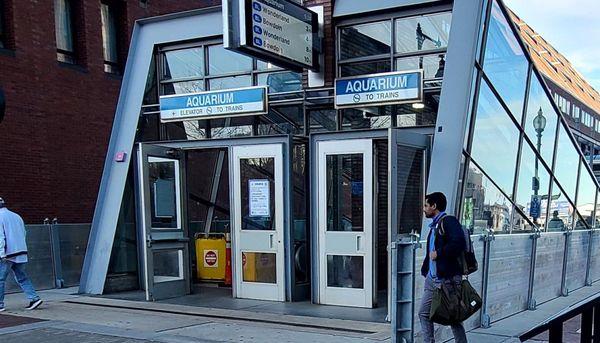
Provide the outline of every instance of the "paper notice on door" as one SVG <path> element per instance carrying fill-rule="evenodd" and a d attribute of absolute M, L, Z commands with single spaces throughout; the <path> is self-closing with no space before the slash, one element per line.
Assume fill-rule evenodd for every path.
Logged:
<path fill-rule="evenodd" d="M 270 185 L 268 179 L 250 179 L 249 182 L 249 217 L 270 217 Z"/>

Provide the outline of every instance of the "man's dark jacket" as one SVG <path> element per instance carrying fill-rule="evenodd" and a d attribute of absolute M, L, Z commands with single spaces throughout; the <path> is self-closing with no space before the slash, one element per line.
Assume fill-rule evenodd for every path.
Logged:
<path fill-rule="evenodd" d="M 459 260 L 459 256 L 466 249 L 466 244 L 463 231 L 460 222 L 453 216 L 446 216 L 441 219 L 443 222 L 443 230 L 442 224 L 438 222 L 438 224 L 434 230 L 436 230 L 435 249 L 437 253 L 436 263 L 437 277 L 447 279 L 463 274 L 463 270 Z M 427 239 L 427 253 L 421 269 L 421 273 L 425 278 L 429 271 L 429 247 L 431 236 L 431 231 Z"/>

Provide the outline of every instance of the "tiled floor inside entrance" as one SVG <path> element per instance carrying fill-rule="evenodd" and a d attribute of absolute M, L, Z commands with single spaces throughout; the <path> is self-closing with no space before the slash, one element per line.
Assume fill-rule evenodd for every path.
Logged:
<path fill-rule="evenodd" d="M 383 306 L 371 309 L 337 306 L 333 306 L 312 304 L 310 301 L 294 302 L 279 302 L 244 299 L 236 299 L 231 296 L 231 289 L 210 286 L 196 285 L 194 288 L 193 294 L 185 296 L 169 299 L 159 301 L 159 302 L 171 304 L 235 310 L 242 310 L 263 313 L 279 314 L 350 320 L 383 323 L 386 321 L 387 309 L 386 303 L 387 299 L 385 292 L 379 292 L 378 301 Z M 145 296 L 143 291 L 130 291 L 104 295 L 103 297 L 126 300 L 145 301 Z"/>

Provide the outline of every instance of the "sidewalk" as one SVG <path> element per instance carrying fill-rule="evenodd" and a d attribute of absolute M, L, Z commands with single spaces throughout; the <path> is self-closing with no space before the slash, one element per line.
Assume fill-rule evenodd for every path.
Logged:
<path fill-rule="evenodd" d="M 0 314 L 6 321 L 15 320 L 13 316 L 40 319 L 44 321 L 0 328 L 0 341 L 15 342 L 58 342 L 62 343 L 79 342 L 125 342 L 129 343 L 146 342 L 262 342 L 266 343 L 275 342 L 305 343 L 310 342 L 339 342 L 360 343 L 389 342 L 389 337 L 376 339 L 368 338 L 363 333 L 307 327 L 199 316 L 195 315 L 177 314 L 145 310 L 92 306 L 81 303 L 67 302 L 78 300 L 82 302 L 89 298 L 73 295 L 77 288 L 43 291 L 39 293 L 45 302 L 38 310 L 24 311 L 26 302 L 21 293 L 7 295 L 6 300 L 7 311 Z"/>
<path fill-rule="evenodd" d="M 271 314 L 263 314 L 265 323 L 258 318 L 231 319 L 224 316 L 228 313 L 216 309 L 196 308 L 180 305 L 124 301 L 86 297 L 75 295 L 76 288 L 40 291 L 45 303 L 38 309 L 30 312 L 23 309 L 27 302 L 21 293 L 6 295 L 6 311 L 0 314 L 0 342 L 92 343 L 131 343 L 154 342 L 176 343 L 201 342 L 212 343 L 217 342 L 306 343 L 310 342 L 363 343 L 390 342 L 389 334 L 383 334 L 379 323 L 357 322 L 363 325 L 373 325 L 373 331 L 380 331 L 375 334 L 371 332 L 367 333 L 364 326 L 357 325 L 351 330 L 332 329 L 325 318 L 303 317 L 280 315 L 287 324 L 276 323 L 270 318 Z M 468 334 L 469 342 L 517 342 L 514 338 L 497 333 L 492 329 L 478 329 Z M 565 342 L 579 342 L 578 317 L 565 324 Z M 530 342 L 547 342 L 547 335 L 542 334 Z M 499 323 L 493 326 L 496 330 L 510 327 L 509 323 Z M 239 311 L 239 315 L 253 315 L 246 311 Z"/>

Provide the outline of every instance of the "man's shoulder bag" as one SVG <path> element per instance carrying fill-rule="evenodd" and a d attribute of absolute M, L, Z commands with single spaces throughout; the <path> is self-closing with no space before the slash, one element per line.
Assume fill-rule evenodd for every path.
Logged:
<path fill-rule="evenodd" d="M 465 238 L 466 248 L 463 252 L 459 257 L 459 263 L 461 264 L 463 271 L 463 275 L 470 275 L 478 270 L 478 263 L 475 254 L 473 244 L 471 239 L 469 230 L 461 225 L 461 229 Z M 441 233 L 444 234 L 444 229 L 443 220 L 448 216 L 445 216 L 440 219 L 440 223 Z"/>

